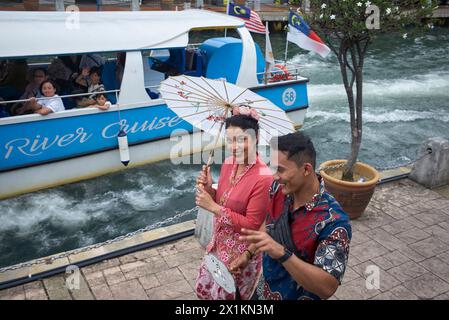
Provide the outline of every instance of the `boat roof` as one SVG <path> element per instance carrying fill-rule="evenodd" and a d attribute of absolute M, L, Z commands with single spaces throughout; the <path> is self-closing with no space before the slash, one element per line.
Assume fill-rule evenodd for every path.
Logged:
<path fill-rule="evenodd" d="M 243 20 L 225 14 L 204 10 L 192 9 L 180 11 L 138 11 L 114 12 L 0 12 L 0 58 L 25 57 L 43 55 L 55 55 L 152 49 L 158 49 L 188 46 L 188 32 L 193 29 L 224 28 L 237 28 L 245 26 Z"/>

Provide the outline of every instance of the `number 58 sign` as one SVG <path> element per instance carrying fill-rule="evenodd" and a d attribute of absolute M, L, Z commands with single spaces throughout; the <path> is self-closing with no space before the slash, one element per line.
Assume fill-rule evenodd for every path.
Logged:
<path fill-rule="evenodd" d="M 296 100 L 296 91 L 292 88 L 288 88 L 283 92 L 282 96 L 282 100 L 284 104 L 284 105 L 289 106 L 293 105 Z"/>

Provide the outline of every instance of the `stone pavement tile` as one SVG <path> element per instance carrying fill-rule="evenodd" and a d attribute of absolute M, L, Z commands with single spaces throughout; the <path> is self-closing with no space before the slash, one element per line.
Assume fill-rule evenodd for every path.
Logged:
<path fill-rule="evenodd" d="M 416 201 L 415 203 L 405 206 L 401 208 L 403 211 L 407 213 L 407 216 L 415 216 L 415 217 L 425 213 L 426 212 L 433 210 L 430 205 L 424 202 Z"/>
<path fill-rule="evenodd" d="M 421 255 L 427 258 L 429 258 L 433 256 L 435 256 L 448 250 L 448 245 L 438 239 L 431 237 L 410 245 L 408 246 L 417 252 Z"/>
<path fill-rule="evenodd" d="M 412 212 L 411 213 L 409 208 L 406 208 L 409 206 L 401 206 L 397 203 L 391 204 L 393 203 L 387 202 L 379 206 L 379 210 L 387 216 L 393 218 L 395 222 L 396 221 L 399 221 L 407 218 L 411 216 L 412 216 L 413 213 L 418 213 L 414 211 Z"/>
<path fill-rule="evenodd" d="M 444 293 L 440 295 L 433 298 L 433 300 L 449 300 L 449 292 L 445 292 L 447 293 Z"/>
<path fill-rule="evenodd" d="M 432 236 L 437 238 L 444 242 L 444 243 L 449 244 L 449 232 L 440 226 L 438 225 L 433 225 L 429 227 L 424 229 L 424 231 L 428 233 Z M 448 249 L 449 251 L 449 246 Z"/>
<path fill-rule="evenodd" d="M 177 267 L 159 272 L 155 274 L 156 278 L 158 279 L 161 284 L 165 285 L 174 282 L 184 279 L 184 277 Z"/>
<path fill-rule="evenodd" d="M 192 236 L 178 241 L 175 243 L 175 247 L 178 252 L 181 252 L 192 249 L 197 249 L 204 250 L 200 244 L 197 239 Z"/>
<path fill-rule="evenodd" d="M 106 284 L 102 285 L 96 286 L 91 287 L 91 290 L 96 300 L 113 300 L 114 298 L 110 289 Z"/>
<path fill-rule="evenodd" d="M 443 222 L 449 220 L 449 215 L 446 214 L 440 210 L 434 209 L 435 210 L 422 212 L 421 213 L 414 215 L 414 217 L 421 221 L 428 226 L 429 226 Z"/>
<path fill-rule="evenodd" d="M 184 279 L 175 282 L 148 290 L 147 292 L 149 299 L 154 300 L 158 300 L 173 299 L 178 298 L 184 295 L 193 293 L 194 292 L 192 288 L 188 282 Z"/>
<path fill-rule="evenodd" d="M 369 299 L 372 300 L 398 300 L 398 299 L 391 291 L 388 291 L 381 293 Z"/>
<path fill-rule="evenodd" d="M 384 270 L 383 270 L 372 261 L 368 261 L 354 267 L 353 268 L 358 275 L 365 279 L 374 277 L 374 268 L 378 267 L 379 283 L 379 287 L 380 291 L 384 292 L 389 290 L 396 286 L 400 285 L 402 283 L 393 276 Z"/>
<path fill-rule="evenodd" d="M 430 235 L 426 232 L 418 228 L 414 228 L 400 233 L 395 236 L 398 238 L 408 245 L 412 244 L 419 241 L 423 240 L 429 237 Z M 423 227 L 425 227 L 424 224 Z"/>
<path fill-rule="evenodd" d="M 379 228 L 370 231 L 369 234 L 370 238 L 376 241 L 382 245 L 384 247 L 390 250 L 395 250 L 400 248 L 406 245 L 403 241 L 389 233 L 383 229 Z"/>
<path fill-rule="evenodd" d="M 366 283 L 365 279 L 359 277 L 347 283 L 341 285 L 337 290 L 334 296 L 340 300 L 366 300 L 380 293 L 380 290 L 374 289 L 367 289 Z"/>
<path fill-rule="evenodd" d="M 438 224 L 438 225 L 447 231 L 449 231 L 449 222 L 447 221 L 443 222 L 442 222 Z"/>
<path fill-rule="evenodd" d="M 396 251 L 390 252 L 382 256 L 378 257 L 372 259 L 373 264 L 374 264 L 380 267 L 381 269 L 386 270 L 398 266 L 407 262 L 411 259 L 402 254 L 401 254 L 399 250 L 394 250 Z"/>
<path fill-rule="evenodd" d="M 351 221 L 351 226 L 353 233 L 358 232 L 362 232 L 362 233 L 370 230 L 372 228 L 370 228 L 363 223 L 360 219 L 356 219 Z"/>
<path fill-rule="evenodd" d="M 174 267 L 188 263 L 194 261 L 198 261 L 198 264 L 201 259 L 202 259 L 204 252 L 200 250 L 196 249 L 192 249 L 173 255 L 165 256 L 164 259 L 169 267 Z"/>
<path fill-rule="evenodd" d="M 406 246 L 399 249 L 399 250 L 401 253 L 415 262 L 419 262 L 425 260 L 426 258 L 408 246 Z"/>
<path fill-rule="evenodd" d="M 416 278 L 406 282 L 403 285 L 417 296 L 422 299 L 431 299 L 445 292 L 449 291 L 449 284 L 438 277 L 430 273 L 426 273 Z"/>
<path fill-rule="evenodd" d="M 440 199 L 435 199 L 429 202 L 429 205 L 434 209 L 445 209 L 449 208 L 449 199 L 445 198 L 438 198 Z"/>
<path fill-rule="evenodd" d="M 115 300 L 147 300 L 148 296 L 140 283 L 137 279 L 134 279 L 116 284 L 109 287 Z"/>
<path fill-rule="evenodd" d="M 420 228 L 422 227 L 423 223 L 419 220 L 412 216 L 403 219 L 381 227 L 383 229 L 391 234 L 395 235 L 402 232 L 409 230 L 415 227 Z"/>
<path fill-rule="evenodd" d="M 150 274 L 152 275 L 148 275 L 138 278 L 139 282 L 143 285 L 142 286 L 145 290 L 160 286 L 161 286 L 161 284 L 154 274 Z"/>
<path fill-rule="evenodd" d="M 389 269 L 387 272 L 395 278 L 402 282 L 404 282 L 418 277 L 426 273 L 429 273 L 427 269 L 412 261 L 410 261 L 406 263 L 396 267 Z"/>
<path fill-rule="evenodd" d="M 434 274 L 438 276 L 445 281 L 449 283 L 449 268 L 447 264 L 442 260 L 436 257 L 432 257 L 434 258 L 427 259 L 419 263 L 420 265 L 424 267 L 430 271 Z"/>
<path fill-rule="evenodd" d="M 118 267 L 114 267 L 103 270 L 103 273 L 106 280 L 109 286 L 114 285 L 118 283 L 126 281 L 126 279 L 123 273 L 122 272 L 121 268 L 117 266 Z"/>
<path fill-rule="evenodd" d="M 159 254 L 159 250 L 158 252 L 157 248 L 151 248 L 143 250 L 133 253 L 133 256 L 139 260 L 143 260 L 151 257 L 158 256 Z"/>
<path fill-rule="evenodd" d="M 448 265 L 449 265 L 449 251 L 447 251 L 443 253 L 438 255 L 437 258 L 441 259 L 442 260 Z"/>
<path fill-rule="evenodd" d="M 352 246 L 370 241 L 372 239 L 367 235 L 371 233 L 369 232 L 365 233 L 363 232 L 353 232 L 350 244 Z"/>
<path fill-rule="evenodd" d="M 50 300 L 72 300 L 72 298 L 66 285 L 66 281 L 63 275 L 59 275 L 44 279 L 43 282 L 44 285 Z"/>
<path fill-rule="evenodd" d="M 200 264 L 195 261 L 182 265 L 178 266 L 178 268 L 181 272 L 186 280 L 192 279 L 196 279 L 196 277 L 197 277 Z"/>
<path fill-rule="evenodd" d="M 370 241 L 365 243 L 354 246 L 350 249 L 350 255 L 352 255 L 356 257 L 360 262 L 364 262 L 371 259 L 375 258 L 375 257 L 384 255 L 384 254 L 389 252 L 389 250 L 384 247 L 380 244 L 374 241 Z"/>
<path fill-rule="evenodd" d="M 105 260 L 99 263 L 89 266 L 83 267 L 82 270 L 84 274 L 91 273 L 104 270 L 105 269 L 113 267 L 120 265 L 120 262 L 118 258 L 114 258 L 114 259 Z"/>
<path fill-rule="evenodd" d="M 70 289 L 70 292 L 74 300 L 94 300 L 94 297 L 85 279 L 81 273 L 80 272 L 79 284 L 79 288 Z"/>
<path fill-rule="evenodd" d="M 135 262 L 139 260 L 134 255 L 130 254 L 126 255 L 125 255 L 118 258 L 120 262 L 120 264 L 125 264 Z"/>
<path fill-rule="evenodd" d="M 400 285 L 394 288 L 389 291 L 397 297 L 397 299 L 402 300 L 418 300 L 419 298 L 412 292 L 408 289 L 402 285 Z"/>
<path fill-rule="evenodd" d="M 98 271 L 96 272 L 84 274 L 84 276 L 90 287 L 105 285 L 106 285 L 106 280 L 104 276 L 102 271 Z"/>
<path fill-rule="evenodd" d="M 24 286 L 16 286 L 18 287 L 7 288 L 9 289 L 0 290 L 0 300 L 23 300 L 25 299 L 25 295 Z"/>
<path fill-rule="evenodd" d="M 170 243 L 157 248 L 157 250 L 160 256 L 164 257 L 176 254 L 178 253 L 175 243 L 172 242 Z"/>
<path fill-rule="evenodd" d="M 348 265 L 345 270 L 345 272 L 343 278 L 342 283 L 346 283 L 351 281 L 361 276 L 350 267 Z"/>
<path fill-rule="evenodd" d="M 349 266 L 353 266 L 361 263 L 362 262 L 358 259 L 353 255 L 352 256 L 351 248 L 352 248 L 350 244 L 350 250 L 349 254 L 348 263 L 347 265 Z"/>
<path fill-rule="evenodd" d="M 46 295 L 45 289 L 41 281 L 36 281 L 24 285 L 25 297 L 25 299 L 30 300 L 48 300 L 47 293 Z"/>
<path fill-rule="evenodd" d="M 192 293 L 188 293 L 184 295 L 178 297 L 173 300 L 199 300 L 199 299 L 195 293 L 193 291 Z"/>
<path fill-rule="evenodd" d="M 375 209 L 371 207 L 368 207 L 364 214 L 359 219 L 361 223 L 370 229 L 381 227 L 381 226 L 393 223 L 396 220 L 380 211 Z"/>
<path fill-rule="evenodd" d="M 141 277 L 147 275 L 152 274 L 168 269 L 168 266 L 165 262 L 163 258 L 159 256 L 149 258 L 144 261 L 146 262 L 140 261 L 120 266 L 123 272 L 126 279 L 132 279 Z"/>

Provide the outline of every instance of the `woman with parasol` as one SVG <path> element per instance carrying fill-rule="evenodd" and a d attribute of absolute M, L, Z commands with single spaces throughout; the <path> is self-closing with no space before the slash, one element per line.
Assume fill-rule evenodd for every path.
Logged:
<path fill-rule="evenodd" d="M 196 204 L 214 214 L 214 228 L 212 239 L 206 249 L 207 254 L 212 253 L 229 268 L 229 264 L 237 257 L 245 253 L 251 255 L 247 249 L 248 244 L 239 240 L 240 232 L 242 228 L 258 230 L 264 221 L 268 202 L 268 191 L 272 181 L 272 177 L 268 167 L 261 159 L 257 153 L 258 133 L 259 129 L 257 112 L 253 109 L 245 115 L 246 107 L 238 107 L 233 109 L 233 116 L 225 119 L 226 137 L 226 144 L 232 155 L 226 159 L 222 166 L 216 192 L 212 187 L 212 180 L 209 167 L 201 172 L 197 181 L 199 186 L 196 198 Z M 221 299 L 232 300 L 237 298 L 248 299 L 252 296 L 261 271 L 262 255 L 253 256 L 250 262 L 241 274 L 235 276 L 236 293 L 229 293 L 217 284 L 205 265 L 204 259 L 201 264 L 195 287 L 196 294 L 201 299 Z"/>

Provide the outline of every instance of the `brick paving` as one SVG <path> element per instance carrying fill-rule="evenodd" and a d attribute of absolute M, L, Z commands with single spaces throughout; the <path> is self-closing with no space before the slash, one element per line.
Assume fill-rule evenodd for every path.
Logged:
<path fill-rule="evenodd" d="M 342 284 L 331 299 L 413 299 L 449 299 L 449 216 L 449 187 L 432 190 L 427 189 L 407 179 L 385 184 L 378 187 L 366 212 L 360 219 L 352 221 L 353 235 L 348 266 Z M 70 291 L 65 285 L 64 275 L 58 275 L 16 287 L 0 291 L 0 299 L 77 299 L 134 299 L 181 299 L 185 300 L 196 299 L 193 288 L 195 278 L 204 250 L 193 236 L 160 246 L 140 251 L 82 268 L 81 273 L 80 289 Z M 379 268 L 379 288 L 373 287 L 366 284 L 373 266 Z"/>

